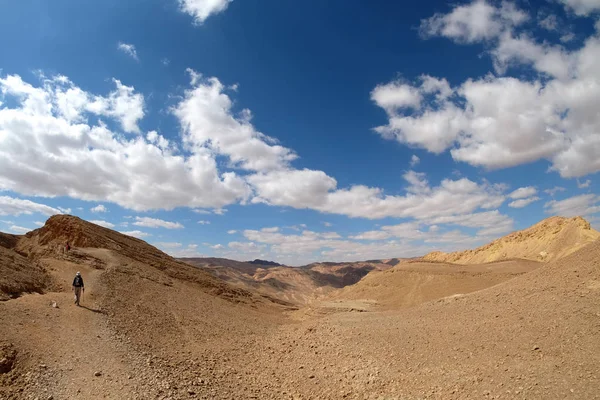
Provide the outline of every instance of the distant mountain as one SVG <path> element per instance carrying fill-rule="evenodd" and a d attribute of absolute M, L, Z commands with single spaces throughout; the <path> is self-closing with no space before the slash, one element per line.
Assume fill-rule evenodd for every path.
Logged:
<path fill-rule="evenodd" d="M 267 266 L 285 266 L 282 264 L 280 264 L 276 262 L 258 259 L 253 260 L 255 261 L 247 261 L 247 263 L 256 265 Z"/>

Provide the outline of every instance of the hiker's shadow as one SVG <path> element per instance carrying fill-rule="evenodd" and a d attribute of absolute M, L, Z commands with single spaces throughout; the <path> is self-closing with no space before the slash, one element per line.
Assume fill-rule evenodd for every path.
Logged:
<path fill-rule="evenodd" d="M 102 310 L 91 308 L 84 305 L 80 305 L 79 307 L 95 313 L 106 314 L 106 312 Z"/>

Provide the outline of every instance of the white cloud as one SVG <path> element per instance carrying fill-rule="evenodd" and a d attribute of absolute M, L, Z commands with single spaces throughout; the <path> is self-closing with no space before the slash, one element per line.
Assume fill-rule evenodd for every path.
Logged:
<path fill-rule="evenodd" d="M 201 25 L 210 16 L 224 11 L 233 0 L 178 0 L 181 10 L 193 17 L 196 24 Z"/>
<path fill-rule="evenodd" d="M 287 235 L 280 232 L 265 232 L 254 230 L 244 230 L 244 236 L 250 241 L 246 242 L 231 242 L 228 246 L 230 251 L 222 253 L 225 256 L 240 259 L 248 259 L 259 256 L 265 257 L 270 259 L 283 260 L 290 265 L 297 265 L 318 260 L 354 261 L 381 258 L 386 258 L 422 255 L 439 247 L 439 243 L 451 243 L 453 247 L 457 242 L 468 243 L 474 243 L 476 239 L 468 237 L 457 232 L 450 232 L 438 235 L 438 243 L 435 248 L 429 244 L 418 244 L 411 240 L 388 240 L 375 242 L 371 241 L 367 242 L 341 239 L 340 235 L 334 232 L 319 233 L 310 231 L 304 231 L 300 234 Z M 387 234 L 384 238 L 390 238 Z"/>
<path fill-rule="evenodd" d="M 11 225 L 9 229 L 9 232 L 17 234 L 24 234 L 29 232 L 33 230 L 34 229 L 19 226 L 15 225 Z"/>
<path fill-rule="evenodd" d="M 216 250 L 220 250 L 224 248 L 224 246 L 220 244 L 218 244 L 210 246 L 211 249 Z"/>
<path fill-rule="evenodd" d="M 139 60 L 135 46 L 133 44 L 129 44 L 121 42 L 119 42 L 117 46 L 118 49 L 129 56 L 135 60 L 139 62 Z"/>
<path fill-rule="evenodd" d="M 595 214 L 600 212 L 600 196 L 593 194 L 586 194 L 572 197 L 559 201 L 553 200 L 545 204 L 546 212 L 550 214 L 568 217 L 577 216 L 585 216 Z"/>
<path fill-rule="evenodd" d="M 537 194 L 537 190 L 535 187 L 529 186 L 527 187 L 522 187 L 517 189 L 508 195 L 511 199 L 521 199 L 533 196 Z"/>
<path fill-rule="evenodd" d="M 596 0 L 559 0 L 564 4 L 567 9 L 572 10 L 576 14 L 580 16 L 586 16 L 595 12 L 600 11 L 600 1 Z"/>
<path fill-rule="evenodd" d="M 262 227 L 261 232 L 274 233 L 279 231 L 279 228 L 277 227 L 266 227 L 268 228 L 263 228 Z"/>
<path fill-rule="evenodd" d="M 545 29 L 550 31 L 554 31 L 558 29 L 558 20 L 556 16 L 557 15 L 550 14 L 540 19 L 538 23 L 541 27 Z"/>
<path fill-rule="evenodd" d="M 206 215 L 211 214 L 211 212 L 207 210 L 199 209 L 193 209 L 192 211 L 198 214 L 201 214 Z"/>
<path fill-rule="evenodd" d="M 158 247 L 163 248 L 172 249 L 176 248 L 180 248 L 183 246 L 182 243 L 176 242 L 157 242 L 155 245 Z"/>
<path fill-rule="evenodd" d="M 91 212 L 96 213 L 103 213 L 108 212 L 108 210 L 104 205 L 100 204 L 90 209 Z"/>
<path fill-rule="evenodd" d="M 387 110 L 394 110 L 400 108 L 411 108 L 415 109 L 420 107 L 422 97 L 421 93 L 410 85 L 404 84 L 400 82 L 393 82 L 386 84 L 377 86 L 371 93 L 371 99 L 383 108 Z"/>
<path fill-rule="evenodd" d="M 15 101 L 0 105 L 0 185 L 0 190 L 10 190 L 27 195 L 49 196 L 66 196 L 91 201 L 112 202 L 133 210 L 171 209 L 182 206 L 218 208 L 246 198 L 250 191 L 246 183 L 233 172 L 219 173 L 214 154 L 206 148 L 199 148 L 185 156 L 163 147 L 158 136 L 154 137 L 156 144 L 141 135 L 131 138 L 110 130 L 102 121 L 92 125 L 88 117 L 98 116 L 113 119 L 119 123 L 125 132 L 139 132 L 137 122 L 143 115 L 143 96 L 116 80 L 117 90 L 106 97 L 90 94 L 73 85 L 67 78 L 61 77 L 43 80 L 41 87 L 35 87 L 22 81 L 19 76 L 10 75 L 0 79 L 0 98 L 9 97 Z M 152 195 L 148 196 L 147 187 L 153 187 Z"/>
<path fill-rule="evenodd" d="M 436 14 L 430 18 L 421 21 L 420 33 L 425 37 L 436 36 L 443 36 L 454 40 L 460 43 L 470 43 L 485 40 L 490 40 L 500 35 L 505 29 L 517 26 L 528 20 L 527 14 L 516 8 L 514 4 L 507 1 L 502 2 L 500 9 L 495 7 L 484 0 L 476 0 L 469 4 L 456 6 L 449 14 Z"/>
<path fill-rule="evenodd" d="M 34 223 L 36 226 L 40 226 L 40 227 L 45 225 L 45 223 L 40 221 L 34 221 Z"/>
<path fill-rule="evenodd" d="M 522 208 L 532 203 L 533 202 L 540 200 L 540 198 L 536 196 L 533 197 L 532 197 L 516 200 L 512 202 L 511 202 L 507 205 L 512 208 Z"/>
<path fill-rule="evenodd" d="M 138 238 L 144 238 L 149 236 L 153 236 L 151 234 L 141 231 L 137 230 L 133 230 L 131 231 L 120 231 L 120 233 L 130 236 Z"/>
<path fill-rule="evenodd" d="M 580 177 L 600 170 L 600 137 L 597 133 L 600 128 L 600 115 L 596 112 L 600 97 L 600 75 L 594 61 L 600 57 L 600 38 L 597 34 L 589 37 L 581 48 L 572 50 L 545 42 L 540 43 L 525 33 L 515 34 L 513 27 L 526 19 L 506 1 L 499 8 L 482 1 L 476 1 L 468 5 L 456 7 L 449 15 L 437 15 L 423 24 L 425 31 L 465 42 L 488 40 L 491 45 L 491 55 L 497 72 L 502 74 L 512 67 L 531 67 L 534 75 L 527 80 L 510 77 L 489 75 L 482 78 L 470 79 L 451 89 L 451 95 L 441 96 L 441 89 L 435 89 L 438 96 L 432 97 L 431 88 L 424 84 L 423 76 L 415 84 L 404 83 L 399 88 L 395 81 L 388 85 L 391 91 L 398 90 L 399 94 L 412 93 L 413 98 L 420 98 L 419 103 L 413 101 L 411 110 L 373 97 L 374 102 L 388 112 L 388 124 L 374 129 L 382 136 L 438 154 L 449 150 L 454 160 L 489 169 L 505 168 L 545 159 L 551 162 L 551 169 L 557 171 L 563 177 Z M 393 98 L 394 93 L 387 93 L 387 98 Z"/>
<path fill-rule="evenodd" d="M 205 79 L 195 72 L 190 70 L 192 89 L 186 91 L 184 98 L 173 110 L 174 115 L 178 118 L 183 130 L 183 139 L 185 144 L 196 151 L 209 149 L 214 152 L 229 158 L 232 167 L 237 167 L 248 170 L 261 171 L 284 168 L 297 157 L 291 150 L 276 144 L 276 140 L 256 130 L 250 122 L 252 113 L 247 109 L 242 111 L 241 115 L 237 118 L 232 115 L 233 102 L 225 92 L 227 89 L 216 77 Z"/>
<path fill-rule="evenodd" d="M 5 196 L 0 196 L 0 215 L 7 215 L 18 216 L 22 214 L 30 215 L 36 213 L 40 213 L 48 216 L 63 213 L 60 209 L 51 207 L 40 203 L 33 202 L 33 201 Z M 2 178 L 0 172 L 0 183 Z"/>
<path fill-rule="evenodd" d="M 199 219 L 198 224 L 204 225 L 208 225 L 212 222 L 204 220 L 200 220 Z"/>
<path fill-rule="evenodd" d="M 162 60 L 161 58 L 161 63 L 165 66 L 171 65 L 170 64 L 171 60 L 167 58 L 163 58 Z"/>
<path fill-rule="evenodd" d="M 239 231 L 235 230 L 228 230 L 227 233 L 230 234 L 235 234 Z"/>
<path fill-rule="evenodd" d="M 333 226 L 332 223 L 328 222 L 323 222 L 323 225 L 327 227 L 329 227 Z"/>
<path fill-rule="evenodd" d="M 567 43 L 573 41 L 576 37 L 576 35 L 572 32 L 567 32 L 562 35 L 561 34 L 560 41 L 563 43 Z"/>
<path fill-rule="evenodd" d="M 551 196 L 553 196 L 557 193 L 566 191 L 567 190 L 563 187 L 556 186 L 552 188 L 544 190 L 545 193 Z"/>
<path fill-rule="evenodd" d="M 111 229 L 115 227 L 115 225 L 109 222 L 102 220 L 91 220 L 88 222 L 107 228 Z"/>
<path fill-rule="evenodd" d="M 321 171 L 314 171 L 306 170 L 288 170 L 250 176 L 248 180 L 256 189 L 257 197 L 252 201 L 297 208 L 311 208 L 322 212 L 374 219 L 389 217 L 409 217 L 424 219 L 446 215 L 467 214 L 479 209 L 492 209 L 500 206 L 504 202 L 503 189 L 501 185 L 478 184 L 465 178 L 457 180 L 444 179 L 438 187 L 431 187 L 422 175 L 409 171 L 403 176 L 409 183 L 406 196 L 395 196 L 385 195 L 381 189 L 359 185 L 344 189 L 336 189 L 337 182 Z"/>
<path fill-rule="evenodd" d="M 591 180 L 589 179 L 583 182 L 579 182 L 581 181 L 577 180 L 577 184 L 578 188 L 582 189 L 583 188 L 588 188 L 591 184 Z"/>
<path fill-rule="evenodd" d="M 420 162 L 420 158 L 418 156 L 414 155 L 412 155 L 410 163 L 411 168 L 412 167 L 416 166 Z"/>
<path fill-rule="evenodd" d="M 172 222 L 154 218 L 146 217 L 136 217 L 136 222 L 133 223 L 133 225 L 152 228 L 180 229 L 185 228 L 182 224 L 178 222 Z"/>

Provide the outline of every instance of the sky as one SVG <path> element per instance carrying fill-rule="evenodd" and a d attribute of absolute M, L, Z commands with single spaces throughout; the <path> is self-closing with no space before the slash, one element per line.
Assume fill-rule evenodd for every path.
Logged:
<path fill-rule="evenodd" d="M 0 231 L 21 234 L 43 225 L 52 214 L 70 214 L 144 240 L 175 256 L 273 260 L 292 266 L 318 261 L 347 261 L 419 256 L 434 250 L 450 251 L 471 248 L 554 215 L 583 217 L 600 229 L 600 25 L 600 0 L 498 1 L 422 1 L 408 6 L 402 2 L 350 0 L 309 1 L 249 0 L 111 0 L 82 2 L 75 8 L 70 0 L 24 0 L 0 4 Z"/>

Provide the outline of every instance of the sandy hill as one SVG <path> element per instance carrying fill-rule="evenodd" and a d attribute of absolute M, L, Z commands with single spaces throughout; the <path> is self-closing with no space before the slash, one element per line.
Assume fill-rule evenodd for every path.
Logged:
<path fill-rule="evenodd" d="M 359 301 L 354 303 L 354 308 L 377 306 L 384 309 L 397 309 L 412 306 L 436 299 L 449 296 L 462 295 L 493 286 L 538 268 L 542 263 L 526 260 L 508 260 L 492 263 L 465 266 L 435 262 L 404 262 L 391 269 L 370 273 L 356 284 L 333 293 L 330 297 L 334 304 L 351 300 Z"/>
<path fill-rule="evenodd" d="M 544 220 L 524 230 L 515 232 L 476 249 L 450 253 L 434 252 L 423 257 L 423 261 L 436 261 L 463 264 L 477 264 L 495 261 L 517 258 L 538 261 L 552 261 L 570 254 L 599 238 L 600 232 L 594 230 L 586 220 L 580 217 L 568 218 L 555 216 Z"/>

